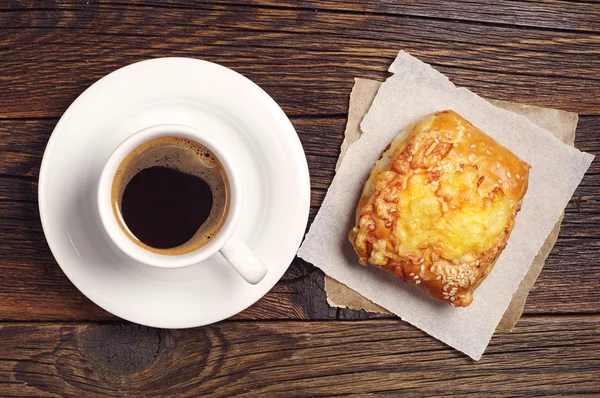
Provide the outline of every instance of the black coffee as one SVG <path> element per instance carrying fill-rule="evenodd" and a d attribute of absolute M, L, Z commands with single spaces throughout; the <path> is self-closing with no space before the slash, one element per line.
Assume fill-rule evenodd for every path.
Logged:
<path fill-rule="evenodd" d="M 168 249 L 180 246 L 189 241 L 208 218 L 212 209 L 213 201 L 211 187 L 205 180 L 198 176 L 182 172 L 178 170 L 160 166 L 153 166 L 137 173 L 125 187 L 121 203 L 121 209 L 123 220 L 133 235 L 143 243 L 149 246 L 160 249 Z"/>
<path fill-rule="evenodd" d="M 229 187 L 227 178 L 223 168 L 218 159 L 206 148 L 197 142 L 179 137 L 161 137 L 149 141 L 137 147 L 122 161 L 116 173 L 112 188 L 113 208 L 116 217 L 124 231 L 135 242 L 144 248 L 164 254 L 183 254 L 196 249 L 208 243 L 219 231 L 226 218 L 229 204 Z"/>

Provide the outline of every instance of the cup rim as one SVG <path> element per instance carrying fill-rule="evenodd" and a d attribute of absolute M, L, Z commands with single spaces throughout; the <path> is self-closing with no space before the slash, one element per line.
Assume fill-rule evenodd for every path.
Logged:
<path fill-rule="evenodd" d="M 119 144 L 109 157 L 103 168 L 98 182 L 97 199 L 97 205 L 102 225 L 112 242 L 129 257 L 148 265 L 163 268 L 180 268 L 198 263 L 210 257 L 222 248 L 232 235 L 240 216 L 241 204 L 241 184 L 230 159 L 215 138 L 196 128 L 190 126 L 178 124 L 160 124 L 144 128 L 134 133 Z M 213 239 L 203 246 L 184 254 L 167 255 L 150 251 L 135 243 L 124 231 L 115 217 L 111 202 L 112 194 L 112 186 L 115 174 L 120 164 L 130 152 L 142 144 L 153 139 L 172 136 L 186 138 L 197 142 L 206 147 L 218 158 L 226 173 L 228 179 L 230 197 L 227 218 Z"/>

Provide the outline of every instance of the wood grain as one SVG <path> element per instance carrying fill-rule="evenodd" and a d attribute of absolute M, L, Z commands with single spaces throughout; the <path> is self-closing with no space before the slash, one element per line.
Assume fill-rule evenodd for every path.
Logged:
<path fill-rule="evenodd" d="M 207 327 L 188 330 L 162 330 L 121 323 L 89 324 L 0 324 L 0 396 L 167 396 L 192 397 L 209 394 L 216 397 L 243 396 L 322 396 L 381 393 L 397 396 L 463 395 L 476 392 L 478 396 L 564 396 L 579 393 L 595 395 L 600 389 L 600 316 L 570 316 L 558 319 L 554 317 L 526 317 L 520 321 L 515 331 L 496 333 L 482 361 L 477 363 L 405 323 L 395 320 L 351 322 L 225 322 Z"/>
<path fill-rule="evenodd" d="M 66 278 L 54 260 L 45 241 L 37 209 L 37 179 L 41 157 L 48 138 L 58 119 L 53 118 L 41 120 L 0 120 L 0 205 L 0 269 L 5 283 L 0 284 L 0 320 L 101 320 L 114 318 L 87 300 Z M 525 309 L 525 313 L 554 313 L 597 312 L 600 307 L 600 297 L 596 293 L 599 270 L 591 265 L 598 263 L 600 235 L 600 212 L 597 190 L 600 185 L 600 163 L 595 161 L 568 206 L 558 242 L 529 298 Z M 328 307 L 323 290 L 323 273 L 300 260 L 295 260 L 281 282 L 266 296 L 256 304 L 236 317 L 236 319 L 358 319 L 373 317 L 365 312 L 347 310 L 337 311 Z M 292 118 L 308 157 L 312 188 L 311 220 L 315 215 L 334 174 L 334 168 L 343 135 L 345 116 L 330 117 Z M 576 146 L 593 153 L 600 153 L 600 116 L 581 117 L 578 127 Z"/>
<path fill-rule="evenodd" d="M 600 69 L 600 35 L 593 32 L 550 31 L 541 29 L 523 29 L 508 25 L 480 25 L 445 19 L 425 20 L 412 16 L 347 12 L 321 12 L 306 8 L 253 7 L 186 2 L 149 4 L 144 7 L 104 1 L 84 5 L 47 2 L 45 7 L 30 9 L 9 9 L 0 14 L 0 45 L 3 49 L 3 74 L 0 78 L 0 92 L 11 92 L 10 96 L 0 97 L 0 117 L 57 117 L 83 89 L 108 72 L 132 62 L 159 56 L 185 56 L 202 58 L 224 64 L 246 75 L 266 89 L 290 115 L 338 115 L 346 112 L 347 96 L 354 76 L 382 79 L 387 76 L 386 69 L 398 50 L 404 48 L 444 72 L 457 84 L 468 87 L 487 97 L 563 108 L 585 114 L 599 114 L 600 100 L 596 94 L 600 85 L 596 70 Z"/>
<path fill-rule="evenodd" d="M 600 32 L 600 11 L 593 1 L 586 1 L 526 0 L 518 2 L 507 0 L 499 0 L 492 3 L 482 0 L 459 1 L 453 0 L 422 0 L 418 2 L 407 2 L 352 0 L 341 2 L 333 0 L 287 0 L 282 1 L 272 0 L 250 0 L 240 4 L 229 0 L 203 1 L 168 0 L 156 1 L 135 0 L 125 3 L 129 6 L 135 6 L 149 8 L 198 10 L 205 4 L 216 3 L 222 6 L 267 7 L 278 10 L 293 8 L 319 12 L 375 14 L 383 14 L 391 16 L 405 16 L 429 19 L 453 20 L 470 23 L 517 26 L 586 32 Z M 67 10 L 72 9 L 74 5 L 54 0 L 39 0 L 35 2 L 9 0 L 0 4 L 0 10 L 15 11 L 55 11 L 59 9 Z M 120 2 L 104 2 L 107 4 L 124 3 Z M 90 5 L 78 5 L 80 9 Z"/>

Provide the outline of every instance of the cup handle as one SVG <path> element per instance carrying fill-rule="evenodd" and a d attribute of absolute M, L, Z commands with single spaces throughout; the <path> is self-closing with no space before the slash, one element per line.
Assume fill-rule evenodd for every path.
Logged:
<path fill-rule="evenodd" d="M 233 235 L 220 250 L 220 252 L 239 274 L 250 284 L 257 284 L 263 279 L 267 272 L 267 268 L 257 259 L 252 251 L 242 242 Z"/>

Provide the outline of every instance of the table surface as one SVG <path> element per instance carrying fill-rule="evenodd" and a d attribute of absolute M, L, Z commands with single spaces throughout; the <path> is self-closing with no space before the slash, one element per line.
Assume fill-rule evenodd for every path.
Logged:
<path fill-rule="evenodd" d="M 497 395 L 600 393 L 600 205 L 598 198 L 600 163 L 595 160 L 567 208 L 559 239 L 526 303 L 524 315 L 513 332 L 496 332 L 481 362 L 475 362 L 398 319 L 327 306 L 323 272 L 296 258 L 281 281 L 257 304 L 229 320 L 207 327 L 185 330 L 159 330 L 123 322 L 95 306 L 69 282 L 50 253 L 41 228 L 36 195 L 40 161 L 49 136 L 62 113 L 81 92 L 100 77 L 125 65 L 151 57 L 178 56 L 206 59 L 234 69 L 261 85 L 284 109 L 299 134 L 307 156 L 312 182 L 311 221 L 316 213 L 333 176 L 348 112 L 348 100 L 354 76 L 382 80 L 398 50 L 404 49 L 484 97 L 564 109 L 579 113 L 576 147 L 591 153 L 600 154 L 600 4 L 596 2 L 537 0 L 379 2 L 314 0 L 245 2 L 176 0 L 132 1 L 6 1 L 0 2 L 0 317 L 0 396 L 85 396 L 108 395 L 246 396 L 335 395 L 378 393 L 424 395 L 464 394 Z"/>

